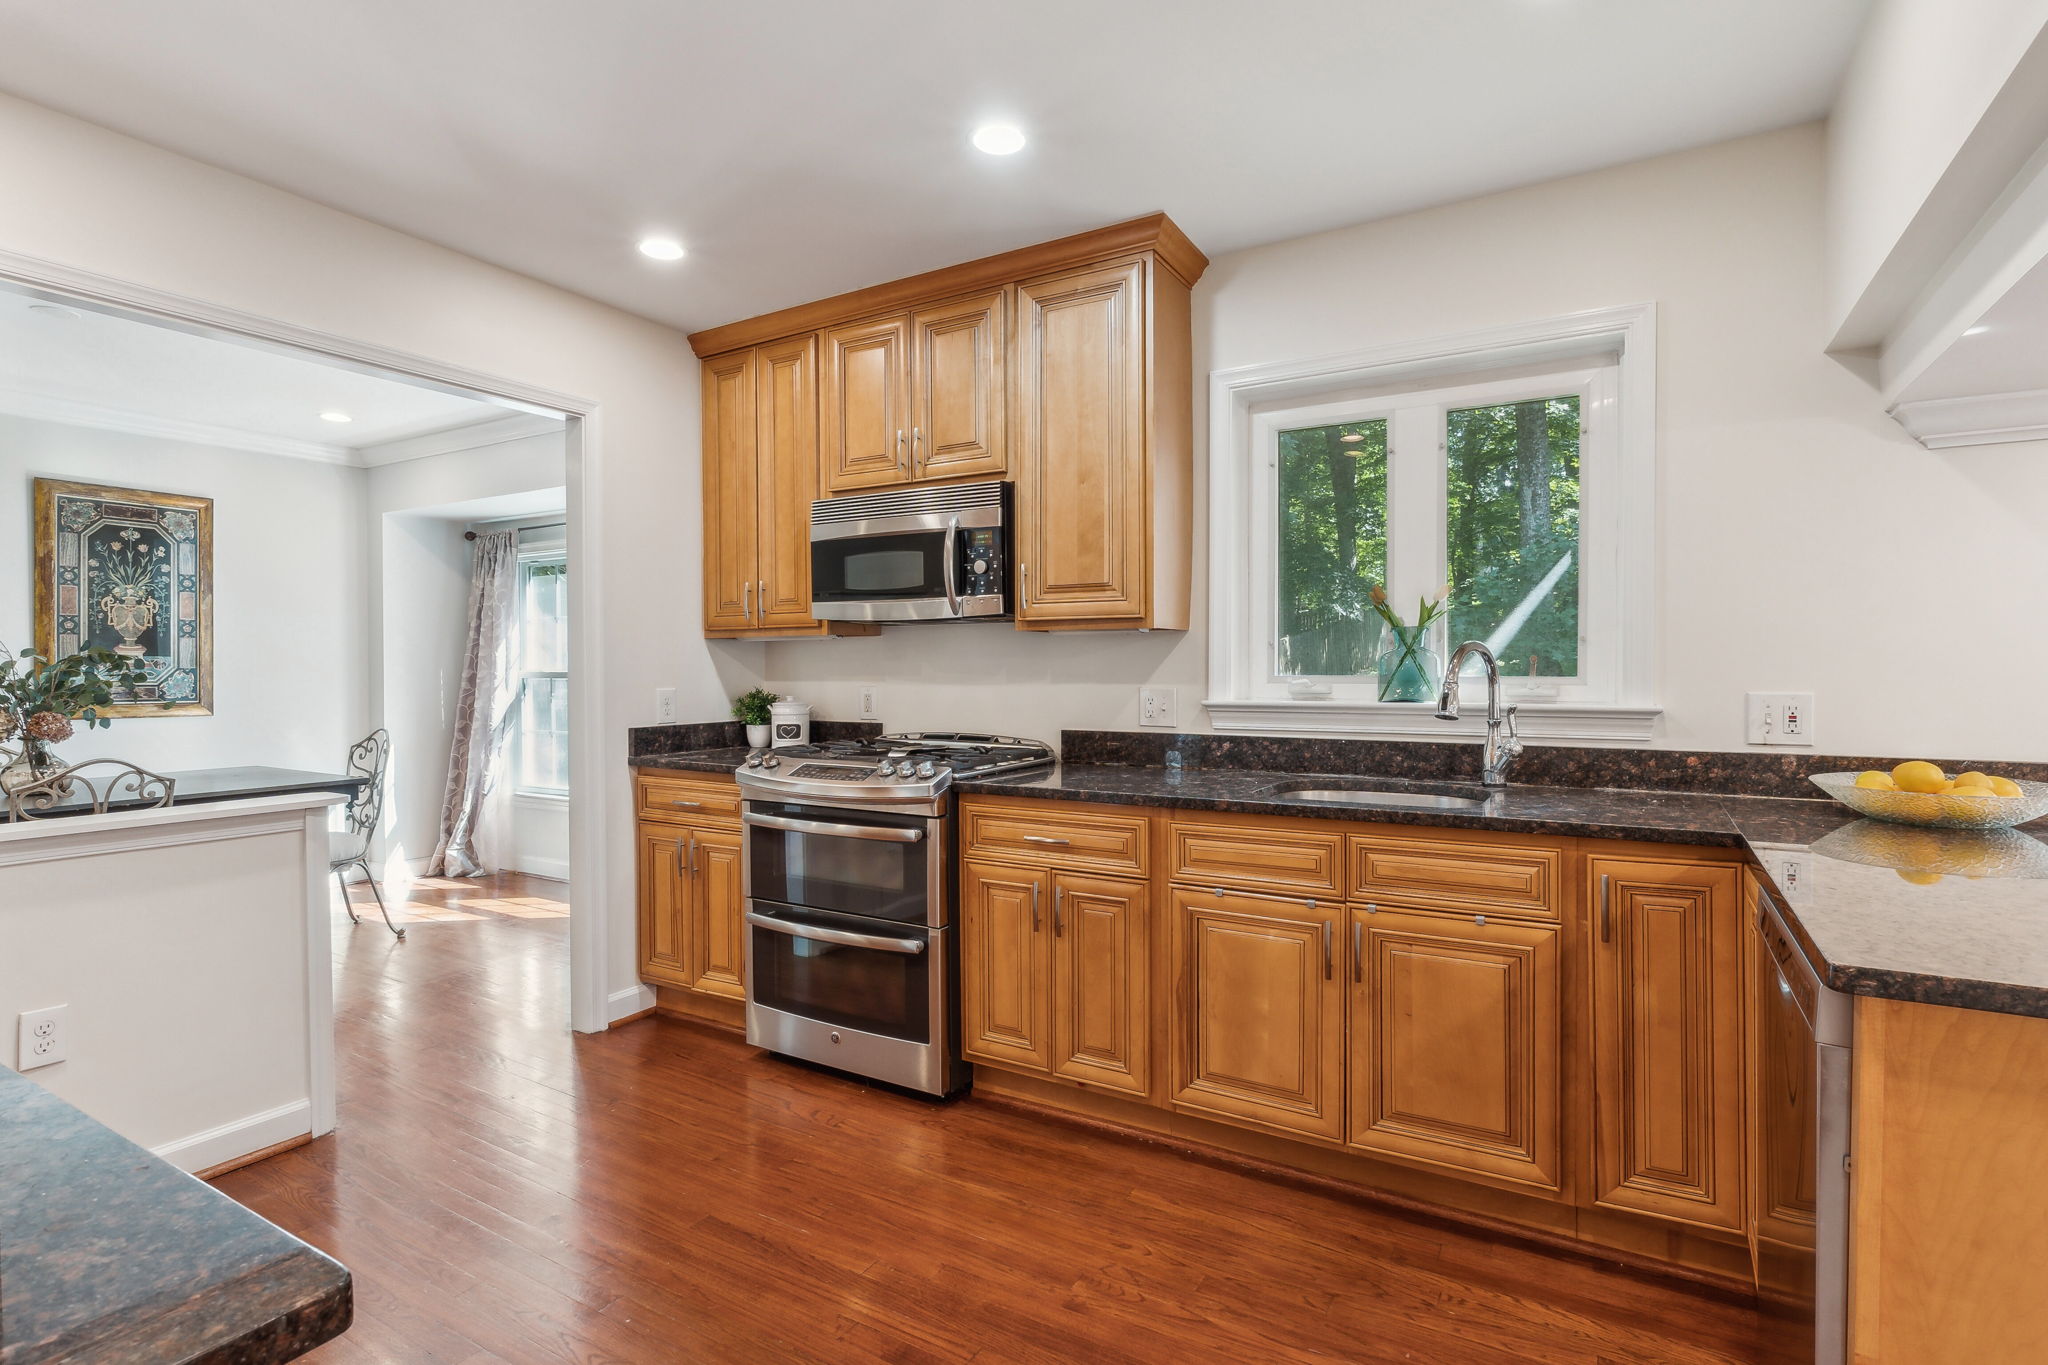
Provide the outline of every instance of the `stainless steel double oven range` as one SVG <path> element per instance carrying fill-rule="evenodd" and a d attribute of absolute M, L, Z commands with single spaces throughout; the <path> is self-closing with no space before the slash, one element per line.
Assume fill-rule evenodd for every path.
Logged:
<path fill-rule="evenodd" d="M 933 1095 L 945 1095 L 965 1086 L 970 1074 L 959 1055 L 956 841 L 952 786 L 955 775 L 1019 771 L 1050 765 L 1054 753 L 1044 744 L 994 736 L 947 733 L 898 735 L 753 753 L 736 774 L 743 802 L 747 1041 L 757 1046 Z"/>

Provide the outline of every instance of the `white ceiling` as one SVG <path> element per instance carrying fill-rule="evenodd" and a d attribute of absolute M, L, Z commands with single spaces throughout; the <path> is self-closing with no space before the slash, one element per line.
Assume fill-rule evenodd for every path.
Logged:
<path fill-rule="evenodd" d="M 772 4 L 663 0 L 355 0 L 321 5 L 252 0 L 0 0 L 0 88 L 690 330 L 1163 208 L 1210 254 L 1815 118 L 1826 111 L 1870 0 L 1039 0 L 786 0 Z M 1024 126 L 1032 144 L 1012 158 L 987 158 L 967 144 L 971 126 L 998 117 Z M 682 239 L 690 257 L 661 266 L 632 251 L 637 237 L 657 230 Z"/>
<path fill-rule="evenodd" d="M 359 464 L 377 462 L 360 448 L 509 417 L 505 408 L 301 358 L 74 307 L 57 307 L 23 294 L 0 292 L 0 411 L 116 430 L 128 430 L 273 453 Z M 349 415 L 346 425 L 322 420 L 327 410 Z"/>

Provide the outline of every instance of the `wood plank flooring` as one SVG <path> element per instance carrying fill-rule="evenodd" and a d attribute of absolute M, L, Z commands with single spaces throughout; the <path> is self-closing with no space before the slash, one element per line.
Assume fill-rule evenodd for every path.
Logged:
<path fill-rule="evenodd" d="M 340 1099 L 336 1134 L 218 1179 L 218 1187 L 344 1261 L 356 1275 L 357 1323 L 310 1361 L 469 1365 L 632 1362 L 981 1362 L 1430 1362 L 1434 1365 L 1716 1365 L 1760 1361 L 1754 1312 L 1674 1287 L 1187 1160 L 1155 1144 L 1110 1140 L 968 1099 L 939 1107 L 768 1058 L 711 1029 L 653 1017 L 593 1038 L 567 1032 L 567 938 L 560 883 L 512 877 L 415 887 L 403 944 L 372 915 L 357 927 L 336 913 Z"/>

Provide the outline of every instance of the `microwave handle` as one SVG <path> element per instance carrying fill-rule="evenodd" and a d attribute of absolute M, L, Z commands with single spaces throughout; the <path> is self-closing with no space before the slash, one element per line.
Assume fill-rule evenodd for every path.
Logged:
<path fill-rule="evenodd" d="M 959 519 L 956 514 L 948 519 L 942 551 L 944 586 L 950 614 L 956 617 L 960 615 L 960 602 L 956 579 L 958 554 Z"/>

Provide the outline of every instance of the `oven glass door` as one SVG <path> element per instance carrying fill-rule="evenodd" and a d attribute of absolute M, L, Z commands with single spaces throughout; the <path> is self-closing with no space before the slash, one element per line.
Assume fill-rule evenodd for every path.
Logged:
<path fill-rule="evenodd" d="M 945 822 L 929 818 L 791 803 L 749 801 L 744 810 L 748 897 L 839 914 L 911 924 L 928 924 L 935 909 L 943 909 L 934 892 L 941 880 L 948 850 L 940 846 Z"/>
<path fill-rule="evenodd" d="M 919 1044 L 931 1042 L 933 971 L 932 955 L 943 945 L 943 931 L 811 911 L 756 899 L 748 904 L 749 999 L 752 1003 L 801 1018 Z"/>
<path fill-rule="evenodd" d="M 944 551 L 947 533 L 942 528 L 913 530 L 813 541 L 812 546 L 812 595 L 814 603 L 853 603 L 898 602 L 946 598 Z"/>

